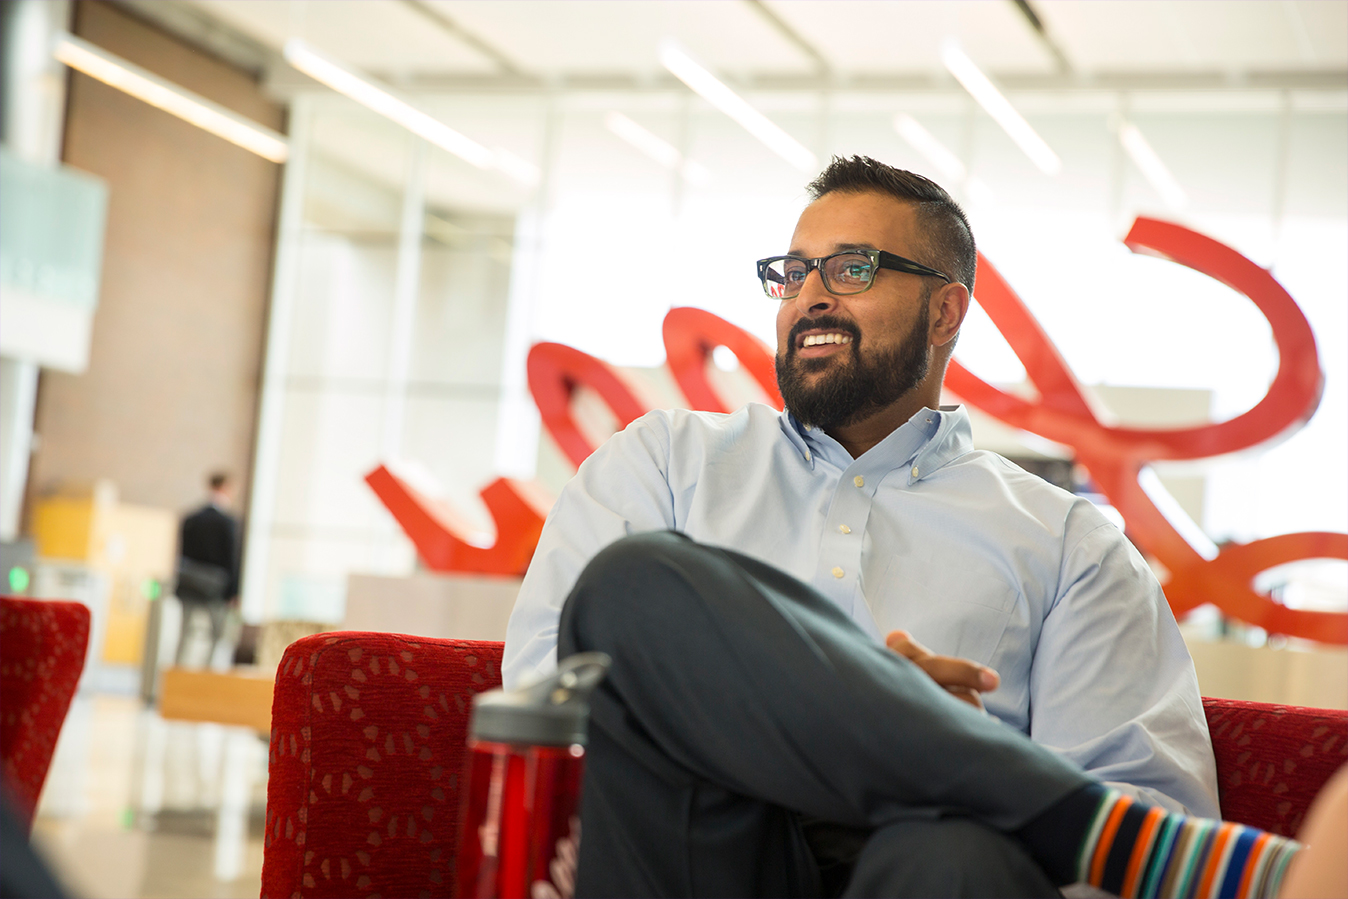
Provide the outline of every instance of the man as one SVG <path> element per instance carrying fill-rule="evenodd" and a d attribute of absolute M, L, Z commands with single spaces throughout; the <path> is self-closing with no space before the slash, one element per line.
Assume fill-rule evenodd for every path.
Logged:
<path fill-rule="evenodd" d="M 209 498 L 206 505 L 186 516 L 181 523 L 178 575 L 175 592 L 182 605 L 181 631 L 176 656 L 177 665 L 182 665 L 186 657 L 187 638 L 192 618 L 201 613 L 208 615 L 211 632 L 210 652 L 207 656 L 208 664 L 222 638 L 228 610 L 237 598 L 239 565 L 237 520 L 229 513 L 232 498 L 229 477 L 225 472 L 215 472 L 208 477 Z"/>
<path fill-rule="evenodd" d="M 581 894 L 819 895 L 1045 895 L 1078 878 L 1119 891 L 1162 882 L 1166 862 L 1132 849 L 1152 806 L 1216 816 L 1215 770 L 1193 668 L 1156 580 L 1128 541 L 1091 504 L 1050 486 L 995 455 L 973 450 L 966 412 L 939 404 L 941 381 L 970 300 L 977 254 L 965 216 L 945 191 L 924 178 L 860 157 L 835 161 L 813 184 L 787 255 L 758 262 L 764 290 L 779 302 L 777 368 L 786 413 L 752 405 L 728 415 L 658 410 L 636 421 L 586 460 L 551 512 L 509 625 L 503 671 L 508 685 L 552 669 L 557 653 L 602 649 L 614 666 L 593 700 L 578 887 Z M 1165 818 L 1168 847 L 1199 845 L 1189 838 L 1179 814 Z"/>

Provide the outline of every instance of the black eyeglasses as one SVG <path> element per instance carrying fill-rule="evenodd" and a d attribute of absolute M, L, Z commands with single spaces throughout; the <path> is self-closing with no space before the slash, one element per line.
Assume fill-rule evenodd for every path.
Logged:
<path fill-rule="evenodd" d="M 939 277 L 948 283 L 953 283 L 950 277 L 935 269 L 882 250 L 860 249 L 845 251 L 814 259 L 791 256 L 768 257 L 757 261 L 758 276 L 768 297 L 775 299 L 789 299 L 798 296 L 811 270 L 818 269 L 825 288 L 834 295 L 850 295 L 864 292 L 872 286 L 877 271 L 882 268 L 925 276 Z"/>

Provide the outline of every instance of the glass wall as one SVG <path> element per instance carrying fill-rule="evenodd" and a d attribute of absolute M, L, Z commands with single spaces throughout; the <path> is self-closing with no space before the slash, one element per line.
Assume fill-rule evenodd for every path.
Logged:
<path fill-rule="evenodd" d="M 413 550 L 363 479 L 378 463 L 395 463 L 442 487 L 445 495 L 473 519 L 490 521 L 476 505 L 478 487 L 495 473 L 494 452 L 516 219 L 512 211 L 461 205 L 440 186 L 455 177 L 458 161 L 359 106 L 329 96 L 296 102 L 294 130 L 303 159 L 290 167 L 287 194 L 293 227 L 282 226 L 272 327 L 287 333 L 271 345 L 268 378 L 276 414 L 272 446 L 262 434 L 256 466 L 275 484 L 270 496 L 257 496 L 250 531 L 245 591 L 247 616 L 341 622 L 348 573 L 405 574 L 416 564 Z"/>
<path fill-rule="evenodd" d="M 488 525 L 475 493 L 497 473 L 521 474 L 561 472 L 523 389 L 525 353 L 535 340 L 560 341 L 621 366 L 652 368 L 663 364 L 660 323 L 671 305 L 705 307 L 773 343 L 773 309 L 753 279 L 753 259 L 785 250 L 810 177 L 778 158 L 725 116 L 683 91 L 544 92 L 422 96 L 418 102 L 452 127 L 517 161 L 515 176 L 478 170 L 340 98 L 318 94 L 295 103 L 298 186 L 289 190 L 302 224 L 281 234 L 276 314 L 291 314 L 284 364 L 269 383 L 282 384 L 277 447 L 260 442 L 258 465 L 275 467 L 274 511 L 258 513 L 250 550 L 248 616 L 340 619 L 345 574 L 354 571 L 397 574 L 413 571 L 415 554 L 361 478 L 383 458 L 421 464 L 451 503 Z M 1348 321 L 1348 91 L 1166 90 L 1013 93 L 1010 98 L 1064 161 L 1061 174 L 1044 176 L 967 96 L 958 92 L 765 91 L 745 96 L 825 161 L 830 155 L 862 153 L 930 175 L 965 201 L 981 248 L 1028 303 L 1081 381 L 1117 398 L 1122 387 L 1207 391 L 1209 416 L 1229 419 L 1260 400 L 1278 364 L 1268 327 L 1250 301 L 1206 277 L 1127 250 L 1119 240 L 1138 214 L 1175 220 L 1230 245 L 1273 272 L 1299 302 L 1317 335 L 1327 385 L 1319 411 L 1305 430 L 1262 453 L 1160 469 L 1166 478 L 1202 478 L 1193 512 L 1211 538 L 1245 540 L 1294 530 L 1348 530 Z M 975 309 L 960 342 L 957 358 L 991 382 L 1015 384 L 1025 372 L 987 318 Z M 1139 128 L 1188 196 L 1182 208 L 1166 204 L 1122 150 L 1116 131 L 1123 120 Z M 681 173 L 644 156 L 609 127 L 615 112 L 657 135 L 701 167 Z M 963 175 L 940 172 L 895 129 L 898 114 L 917 120 L 959 159 Z M 1118 401 L 1114 412 L 1127 423 L 1175 422 L 1175 410 Z M 1300 574 L 1342 600 L 1346 565 L 1326 563 Z"/>

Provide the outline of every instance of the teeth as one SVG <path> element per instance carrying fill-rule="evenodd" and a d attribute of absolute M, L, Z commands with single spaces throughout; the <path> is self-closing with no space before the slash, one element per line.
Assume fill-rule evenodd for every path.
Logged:
<path fill-rule="evenodd" d="M 828 334 L 808 335 L 804 338 L 802 345 L 806 347 L 824 344 L 847 344 L 851 342 L 850 335 L 838 333 L 826 333 Z"/>

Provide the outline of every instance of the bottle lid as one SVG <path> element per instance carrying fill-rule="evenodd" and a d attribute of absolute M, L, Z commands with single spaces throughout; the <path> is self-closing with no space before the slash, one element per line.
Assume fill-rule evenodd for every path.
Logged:
<path fill-rule="evenodd" d="M 592 652 L 573 655 L 562 661 L 554 674 L 514 690 L 497 689 L 480 694 L 475 698 L 469 734 L 473 740 L 556 746 L 585 743 L 589 710 L 589 696 L 605 675 L 612 661 L 605 653 Z"/>

